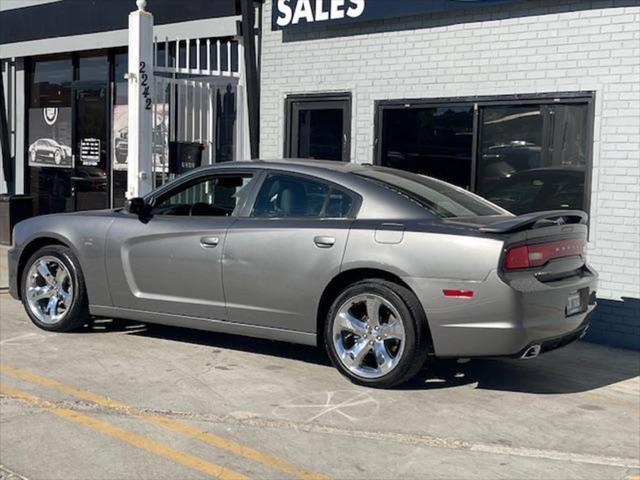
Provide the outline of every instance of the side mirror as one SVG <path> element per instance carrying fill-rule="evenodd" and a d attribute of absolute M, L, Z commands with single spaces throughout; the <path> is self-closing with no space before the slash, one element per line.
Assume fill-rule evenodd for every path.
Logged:
<path fill-rule="evenodd" d="M 128 213 L 139 216 L 144 216 L 148 208 L 143 198 L 137 197 L 126 200 L 125 209 Z"/>

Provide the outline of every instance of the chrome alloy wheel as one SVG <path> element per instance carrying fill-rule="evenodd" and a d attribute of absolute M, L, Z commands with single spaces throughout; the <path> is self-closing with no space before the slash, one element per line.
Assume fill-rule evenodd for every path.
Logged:
<path fill-rule="evenodd" d="M 67 268 L 60 259 L 52 256 L 43 256 L 35 261 L 28 271 L 24 293 L 31 313 L 41 322 L 45 324 L 54 324 L 63 320 L 72 305 L 74 292 L 72 278 Z"/>
<path fill-rule="evenodd" d="M 333 325 L 333 345 L 340 361 L 348 370 L 359 377 L 371 379 L 379 378 L 387 374 L 397 366 L 403 354 L 405 343 L 405 330 L 399 312 L 391 303 L 379 295 L 371 294 L 361 294 L 353 297 L 344 302 L 337 312 Z"/>

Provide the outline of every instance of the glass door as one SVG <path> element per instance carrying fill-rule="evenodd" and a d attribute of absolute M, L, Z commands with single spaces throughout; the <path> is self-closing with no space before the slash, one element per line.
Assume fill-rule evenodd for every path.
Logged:
<path fill-rule="evenodd" d="M 306 158 L 341 161 L 350 161 L 350 134 L 351 112 L 349 95 L 336 97 L 314 95 L 309 97 L 287 97 L 288 127 L 285 156 L 296 158 Z"/>
<path fill-rule="evenodd" d="M 104 209 L 109 208 L 109 176 L 107 160 L 108 144 L 107 146 L 108 93 L 107 86 L 103 84 L 89 84 L 77 82 L 73 87 L 74 95 L 74 132 L 73 153 L 75 160 L 75 167 L 72 179 L 72 189 L 75 200 L 75 210 L 81 210 Z"/>

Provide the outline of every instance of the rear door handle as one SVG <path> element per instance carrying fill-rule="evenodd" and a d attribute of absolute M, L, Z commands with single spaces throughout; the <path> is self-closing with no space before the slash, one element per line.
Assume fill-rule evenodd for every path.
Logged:
<path fill-rule="evenodd" d="M 204 248 L 212 248 L 216 247 L 219 243 L 219 237 L 211 236 L 204 236 L 206 237 L 201 237 L 200 242 L 201 246 Z"/>
<path fill-rule="evenodd" d="M 336 241 L 334 237 L 326 236 L 315 236 L 314 241 L 315 245 L 320 248 L 329 248 L 333 246 L 334 245 Z"/>

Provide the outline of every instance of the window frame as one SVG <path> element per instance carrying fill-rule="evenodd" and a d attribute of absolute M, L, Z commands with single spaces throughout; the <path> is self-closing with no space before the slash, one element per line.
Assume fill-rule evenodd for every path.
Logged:
<path fill-rule="evenodd" d="M 315 221 L 328 221 L 347 220 L 351 221 L 356 219 L 362 203 L 362 197 L 355 192 L 334 182 L 323 178 L 308 174 L 277 169 L 266 169 L 260 172 L 260 176 L 257 180 L 255 187 L 248 196 L 243 209 L 239 216 L 243 218 L 262 221 L 267 220 L 269 221 L 274 220 L 287 221 L 292 220 Z M 261 217 L 251 215 L 252 213 L 258 196 L 263 186 L 270 175 L 284 175 L 291 176 L 324 184 L 329 187 L 329 196 L 333 190 L 337 190 L 348 196 L 352 202 L 351 208 L 348 215 L 343 217 L 327 217 L 322 215 L 314 216 Z M 321 212 L 323 214 L 326 207 L 326 199 Z"/>
<path fill-rule="evenodd" d="M 180 215 L 160 215 L 165 218 L 238 218 L 252 199 L 254 195 L 256 184 L 260 182 L 260 172 L 255 169 L 222 169 L 218 171 L 209 170 L 202 172 L 194 172 L 183 177 L 178 182 L 166 184 L 167 186 L 154 191 L 145 198 L 145 202 L 151 206 L 153 216 L 153 210 L 159 202 L 176 194 L 180 190 L 184 190 L 199 183 L 223 176 L 251 176 L 253 184 L 249 189 L 242 205 L 238 204 L 229 216 L 211 216 L 203 215 L 195 217 Z"/>
<path fill-rule="evenodd" d="M 583 211 L 591 213 L 594 131 L 596 91 L 576 91 L 574 92 L 560 92 L 506 95 L 483 96 L 449 97 L 406 99 L 397 99 L 379 100 L 374 103 L 374 131 L 373 160 L 374 165 L 382 166 L 382 139 L 383 117 L 385 109 L 428 108 L 435 108 L 450 105 L 459 106 L 472 105 L 474 110 L 473 125 L 472 151 L 469 192 L 477 193 L 478 167 L 481 133 L 480 110 L 484 107 L 516 106 L 562 104 L 585 104 L 587 108 L 587 124 L 586 139 L 587 147 L 585 159 L 585 184 L 583 200 Z"/>
<path fill-rule="evenodd" d="M 353 116 L 352 109 L 352 96 L 351 92 L 343 92 L 339 93 L 290 94 L 285 96 L 284 109 L 284 117 L 285 121 L 284 130 L 283 158 L 302 158 L 297 155 L 293 155 L 294 150 L 294 141 L 298 141 L 298 134 L 293 130 L 296 123 L 294 119 L 295 107 L 298 104 L 304 104 L 310 106 L 319 106 L 321 105 L 330 109 L 329 105 L 345 102 L 347 105 L 342 105 L 338 108 L 343 108 L 343 135 L 346 139 L 342 148 L 343 159 L 341 161 L 346 163 L 351 162 L 351 125 Z M 323 108 L 313 108 L 316 110 L 322 110 Z"/>

